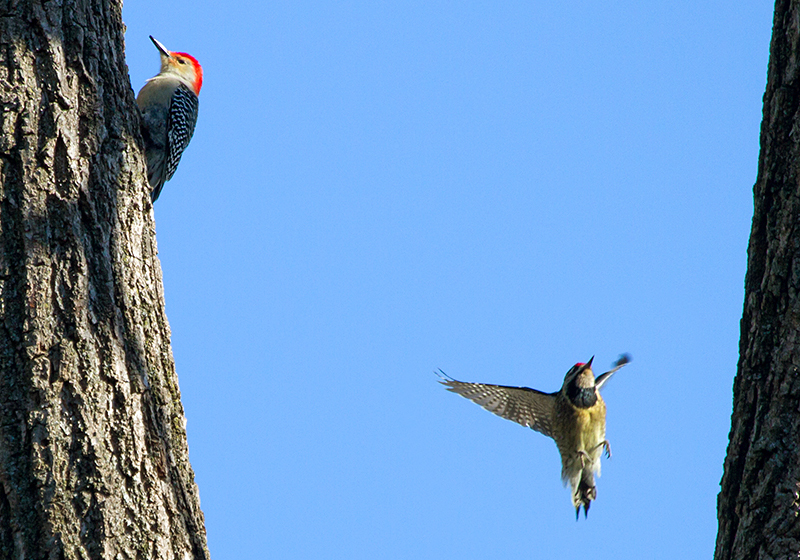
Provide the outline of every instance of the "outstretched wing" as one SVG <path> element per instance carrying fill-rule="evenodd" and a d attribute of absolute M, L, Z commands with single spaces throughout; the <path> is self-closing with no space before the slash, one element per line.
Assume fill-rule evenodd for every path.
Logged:
<path fill-rule="evenodd" d="M 621 368 L 632 360 L 631 356 L 626 353 L 621 355 L 619 359 L 614 363 L 614 367 L 610 370 L 598 376 L 595 383 L 598 390 L 608 381 L 613 374 Z"/>
<path fill-rule="evenodd" d="M 552 422 L 554 414 L 555 394 L 545 393 L 525 387 L 516 387 L 487 384 L 462 382 L 451 378 L 441 371 L 442 383 L 450 391 L 469 399 L 497 415 L 535 430 L 547 436 L 552 437 Z"/>

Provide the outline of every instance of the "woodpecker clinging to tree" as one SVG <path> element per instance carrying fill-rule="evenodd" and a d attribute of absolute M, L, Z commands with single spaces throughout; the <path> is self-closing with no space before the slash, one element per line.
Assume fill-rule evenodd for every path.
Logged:
<path fill-rule="evenodd" d="M 573 505 L 576 509 L 576 519 L 582 505 L 586 518 L 592 500 L 596 498 L 596 491 L 594 474 L 600 474 L 600 458 L 603 450 L 611 457 L 609 442 L 605 438 L 606 405 L 598 392 L 613 374 L 630 361 L 630 355 L 623 354 L 612 369 L 595 378 L 591 369 L 593 358 L 587 363 L 577 363 L 567 373 L 560 391 L 553 393 L 545 393 L 531 388 L 460 382 L 446 376 L 442 383 L 451 391 L 471 400 L 497 415 L 531 428 L 555 440 L 562 460 L 562 481 L 571 487 Z"/>
<path fill-rule="evenodd" d="M 197 60 L 189 54 L 169 51 L 158 41 L 151 36 L 150 38 L 160 52 L 161 68 L 159 74 L 148 80 L 139 93 L 136 100 L 142 114 L 142 133 L 145 144 L 149 183 L 151 188 L 151 198 L 153 202 L 158 198 L 164 184 L 173 176 L 183 152 L 191 140 L 197 119 L 199 106 L 198 97 L 203 82 L 203 71 Z"/>

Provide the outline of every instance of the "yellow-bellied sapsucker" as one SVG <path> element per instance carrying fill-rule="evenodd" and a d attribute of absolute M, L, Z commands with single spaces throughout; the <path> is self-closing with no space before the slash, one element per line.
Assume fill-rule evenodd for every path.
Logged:
<path fill-rule="evenodd" d="M 600 474 L 600 458 L 604 449 L 609 459 L 611 455 L 609 443 L 605 438 L 606 406 L 599 391 L 612 375 L 631 360 L 629 355 L 623 354 L 612 369 L 595 378 L 591 368 L 593 357 L 586 363 L 577 363 L 566 374 L 562 387 L 558 392 L 546 393 L 531 388 L 462 382 L 445 376 L 441 382 L 449 390 L 471 400 L 497 415 L 531 428 L 555 440 L 562 460 L 562 482 L 570 485 L 572 492 L 572 502 L 578 516 L 582 505 L 586 518 L 592 500 L 596 498 L 595 474 Z"/>

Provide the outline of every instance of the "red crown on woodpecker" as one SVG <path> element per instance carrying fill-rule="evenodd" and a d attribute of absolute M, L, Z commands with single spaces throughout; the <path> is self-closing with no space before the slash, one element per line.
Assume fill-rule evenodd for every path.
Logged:
<path fill-rule="evenodd" d="M 153 37 L 149 37 L 159 51 L 161 56 L 161 70 L 160 75 L 173 75 L 189 86 L 194 91 L 195 95 L 199 95 L 203 80 L 203 72 L 202 67 L 195 57 L 187 53 L 170 51 L 161 43 Z"/>

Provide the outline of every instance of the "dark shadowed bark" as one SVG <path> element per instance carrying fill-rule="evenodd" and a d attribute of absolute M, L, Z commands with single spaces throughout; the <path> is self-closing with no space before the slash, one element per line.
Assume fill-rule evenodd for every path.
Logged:
<path fill-rule="evenodd" d="M 203 517 L 188 457 L 183 411 L 171 352 L 151 207 L 148 197 L 137 112 L 124 58 L 121 2 L 110 0 L 0 0 L 0 559 L 167 559 L 208 558 Z"/>
<path fill-rule="evenodd" d="M 757 179 L 754 189 L 754 214 L 748 252 L 748 268 L 745 281 L 745 303 L 741 324 L 740 357 L 734 388 L 734 404 L 729 444 L 718 502 L 719 529 L 715 555 L 716 560 L 784 558 L 797 558 L 800 553 L 800 373 L 800 173 L 800 1 L 778 0 L 776 4 L 760 140 L 761 144 Z"/>

